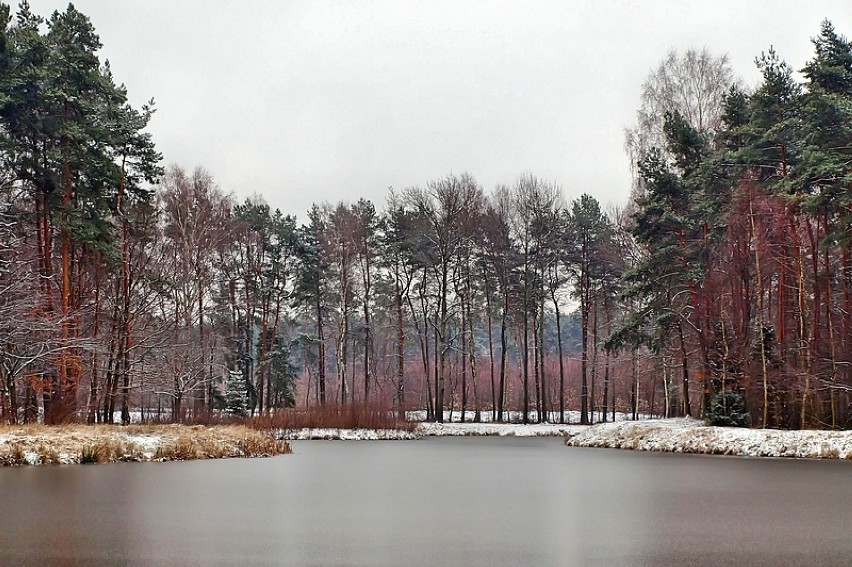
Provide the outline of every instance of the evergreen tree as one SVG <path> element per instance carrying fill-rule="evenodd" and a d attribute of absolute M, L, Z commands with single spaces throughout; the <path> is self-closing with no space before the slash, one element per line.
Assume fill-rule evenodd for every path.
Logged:
<path fill-rule="evenodd" d="M 248 410 L 248 399 L 245 379 L 242 371 L 229 369 L 226 383 L 225 406 L 225 410 L 232 415 L 242 417 L 246 415 Z"/>
<path fill-rule="evenodd" d="M 581 362 L 581 424 L 590 424 L 589 362 L 591 349 L 596 349 L 597 345 L 591 343 L 589 334 L 592 311 L 603 289 L 603 283 L 608 273 L 607 249 L 611 244 L 611 224 L 601 210 L 599 203 L 591 196 L 585 194 L 574 201 L 566 221 L 567 234 L 566 241 L 566 261 L 575 285 L 575 295 L 580 303 L 582 361 Z"/>
<path fill-rule="evenodd" d="M 317 397 L 321 405 L 327 401 L 325 320 L 327 308 L 327 292 L 329 263 L 324 251 L 324 241 L 326 237 L 326 223 L 319 206 L 313 205 L 308 213 L 309 223 L 298 230 L 296 244 L 297 268 L 294 296 L 295 303 L 305 307 L 305 312 L 311 314 L 315 328 L 314 340 L 317 347 Z"/>
<path fill-rule="evenodd" d="M 122 272 L 127 272 L 126 236 L 132 205 L 149 203 L 151 194 L 142 187 L 160 174 L 157 164 L 160 158 L 144 130 L 153 109 L 149 106 L 140 113 L 128 106 L 125 88 L 114 85 L 108 64 L 101 65 L 97 53 L 102 45 L 89 19 L 70 4 L 64 12 L 57 11 L 46 21 L 32 14 L 26 1 L 20 7 L 15 26 L 9 27 L 9 9 L 4 7 L 0 16 L 4 29 L 0 55 L 0 64 L 6 71 L 0 77 L 0 121 L 3 133 L 1 143 L 3 165 L 31 196 L 31 220 L 36 237 L 43 309 L 62 318 L 58 331 L 65 345 L 54 368 L 45 370 L 48 377 L 43 400 L 48 422 L 75 418 L 79 385 L 84 369 L 82 343 L 83 312 L 91 307 L 83 288 L 85 276 L 106 267 L 99 262 L 122 258 Z M 125 324 L 123 334 L 130 334 Z"/>

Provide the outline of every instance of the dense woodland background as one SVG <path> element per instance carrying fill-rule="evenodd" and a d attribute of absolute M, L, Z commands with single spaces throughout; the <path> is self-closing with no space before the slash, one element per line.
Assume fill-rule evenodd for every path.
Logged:
<path fill-rule="evenodd" d="M 97 53 L 101 45 L 90 21 L 71 6 L 43 20 L 22 4 L 14 19 L 8 6 L 0 6 L 0 376 L 0 421 L 129 421 L 135 412 L 146 419 L 199 420 L 273 412 L 282 408 L 351 405 L 427 410 L 428 418 L 442 420 L 450 408 L 505 421 L 517 409 L 523 421 L 566 420 L 566 411 L 579 409 L 582 423 L 607 419 L 617 410 L 671 416 L 737 412 L 742 404 L 752 426 L 848 428 L 852 419 L 852 174 L 852 45 L 825 21 L 799 78 L 771 49 L 756 59 L 764 80 L 751 90 L 738 83 L 725 58 L 695 51 L 669 54 L 645 83 L 636 126 L 627 131 L 626 148 L 636 166 L 632 202 L 609 211 L 587 194 L 566 203 L 560 188 L 527 172 L 511 183 L 486 192 L 470 174 L 450 175 L 389 193 L 385 204 L 359 200 L 313 206 L 304 224 L 267 206 L 260 196 L 239 203 L 203 170 L 165 169 L 145 128 L 154 111 L 153 103 L 134 110 Z"/>

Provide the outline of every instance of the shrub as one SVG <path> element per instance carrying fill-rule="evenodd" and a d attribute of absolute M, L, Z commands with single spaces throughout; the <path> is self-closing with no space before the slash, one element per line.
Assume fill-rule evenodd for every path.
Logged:
<path fill-rule="evenodd" d="M 414 431 L 418 423 L 398 419 L 395 409 L 378 404 L 351 404 L 339 405 L 327 404 L 329 405 L 295 409 L 281 409 L 272 413 L 259 415 L 246 421 L 247 426 L 258 430 L 281 429 L 324 428 L 393 430 Z"/>
<path fill-rule="evenodd" d="M 85 464 L 96 464 L 106 462 L 109 457 L 105 452 L 102 444 L 95 443 L 86 446 L 82 449 L 80 457 L 80 463 Z"/>
<path fill-rule="evenodd" d="M 705 417 L 705 422 L 709 425 L 716 426 L 739 427 L 747 427 L 750 423 L 750 417 L 745 407 L 745 403 L 743 398 L 738 392 L 731 390 L 725 390 L 714 395 L 711 399 Z"/>

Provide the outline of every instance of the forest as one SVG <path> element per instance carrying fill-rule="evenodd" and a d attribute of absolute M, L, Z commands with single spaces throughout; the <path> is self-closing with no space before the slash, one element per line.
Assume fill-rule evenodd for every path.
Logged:
<path fill-rule="evenodd" d="M 304 221 L 270 208 L 261 195 L 239 201 L 202 169 L 165 166 L 146 127 L 155 115 L 154 101 L 135 109 L 99 54 L 101 43 L 90 20 L 71 6 L 44 19 L 23 4 L 14 16 L 8 5 L 0 10 L 0 422 L 129 422 L 133 419 L 198 422 L 328 406 L 381 407 L 390 411 L 425 410 L 429 420 L 441 421 L 450 409 L 477 419 L 565 422 L 569 410 L 579 410 L 581 424 L 607 420 L 617 411 L 647 415 L 700 417 L 739 411 L 741 425 L 780 428 L 850 428 L 852 419 L 852 44 L 826 20 L 813 40 L 814 56 L 798 71 L 770 49 L 755 59 L 763 78 L 754 88 L 741 85 L 726 60 L 705 51 L 672 52 L 646 80 L 635 126 L 627 130 L 626 149 L 635 167 L 631 202 L 607 210 L 588 194 L 567 201 L 560 187 L 529 172 L 487 191 L 469 173 L 449 174 L 413 187 L 389 189 L 385 204 L 362 199 L 313 205 Z"/>

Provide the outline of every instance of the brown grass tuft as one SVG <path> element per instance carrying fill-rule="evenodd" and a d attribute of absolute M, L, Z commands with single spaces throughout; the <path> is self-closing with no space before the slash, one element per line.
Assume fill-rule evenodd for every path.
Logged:
<path fill-rule="evenodd" d="M 37 449 L 38 459 L 38 464 L 61 464 L 60 454 L 55 449 L 44 443 L 39 444 Z"/>
<path fill-rule="evenodd" d="M 819 457 L 829 459 L 840 459 L 840 452 L 838 448 L 834 447 L 830 447 L 826 445 L 821 445 L 819 452 Z"/>
<path fill-rule="evenodd" d="M 144 456 L 140 447 L 135 443 L 121 439 L 103 438 L 95 441 L 84 446 L 80 454 L 79 463 L 92 464 L 121 461 L 137 461 L 144 460 Z"/>
<path fill-rule="evenodd" d="M 0 466 L 14 466 L 28 464 L 26 459 L 24 447 L 17 443 L 9 443 L 0 454 Z"/>
<path fill-rule="evenodd" d="M 171 442 L 167 442 L 158 447 L 153 458 L 156 460 L 191 460 L 203 458 L 208 458 L 207 453 L 202 451 L 200 445 L 193 436 L 181 435 Z"/>
<path fill-rule="evenodd" d="M 239 445 L 243 456 L 250 457 L 263 457 L 281 454 L 289 454 L 293 452 L 290 446 L 286 441 L 278 440 L 271 436 L 258 433 L 259 432 L 248 432 Z"/>

